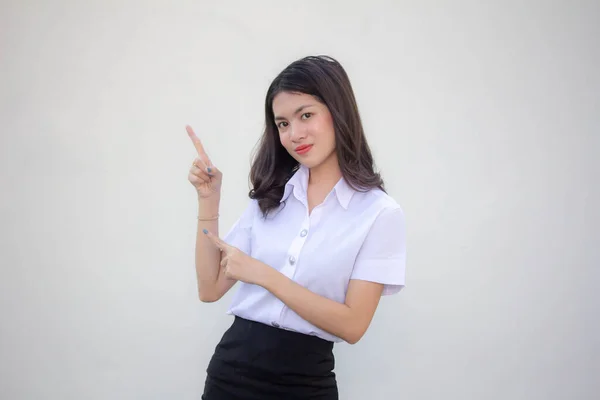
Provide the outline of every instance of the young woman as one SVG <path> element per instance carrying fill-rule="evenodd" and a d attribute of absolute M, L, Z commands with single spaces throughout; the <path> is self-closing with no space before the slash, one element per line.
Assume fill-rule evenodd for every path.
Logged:
<path fill-rule="evenodd" d="M 339 399 L 332 351 L 334 342 L 357 343 L 370 324 L 382 294 L 395 294 L 405 285 L 405 224 L 402 209 L 383 189 L 383 181 L 375 170 L 349 79 L 341 64 L 328 56 L 311 57 L 296 60 L 277 76 L 268 89 L 265 106 L 266 127 L 250 172 L 252 186 L 249 205 L 223 240 L 218 235 L 218 221 L 222 173 L 210 161 L 200 141 L 190 127 L 186 129 L 198 152 L 189 174 L 189 180 L 198 191 L 199 211 L 195 259 L 200 301 L 216 302 L 239 280 L 239 287 L 228 312 L 235 316 L 232 326 L 225 332 L 208 366 L 203 400 L 261 399 Z"/>

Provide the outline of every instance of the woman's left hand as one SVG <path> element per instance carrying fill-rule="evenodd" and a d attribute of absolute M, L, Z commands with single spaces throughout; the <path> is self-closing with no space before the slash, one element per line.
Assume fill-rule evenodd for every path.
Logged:
<path fill-rule="evenodd" d="M 271 268 L 258 260 L 251 257 L 236 247 L 230 245 L 211 232 L 205 230 L 203 231 L 220 250 L 223 254 L 221 262 L 221 266 L 225 271 L 226 278 L 242 281 L 251 284 L 262 285 L 266 276 Z"/>

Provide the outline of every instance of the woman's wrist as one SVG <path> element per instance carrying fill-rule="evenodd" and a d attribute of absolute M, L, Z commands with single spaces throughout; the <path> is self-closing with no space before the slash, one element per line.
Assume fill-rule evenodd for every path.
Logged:
<path fill-rule="evenodd" d="M 213 218 L 219 215 L 220 196 L 217 195 L 209 197 L 198 197 L 198 219 L 206 219 Z"/>
<path fill-rule="evenodd" d="M 258 260 L 254 259 L 256 263 L 259 263 L 258 267 L 260 268 L 257 275 L 257 280 L 256 284 L 260 286 L 269 291 L 271 291 L 273 287 L 277 285 L 278 280 L 284 276 L 280 272 L 273 268 L 265 264 Z"/>

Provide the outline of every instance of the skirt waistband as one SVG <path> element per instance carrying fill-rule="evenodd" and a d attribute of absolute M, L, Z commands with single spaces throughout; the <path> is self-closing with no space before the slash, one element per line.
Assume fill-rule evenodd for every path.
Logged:
<path fill-rule="evenodd" d="M 233 333 L 240 334 L 247 338 L 250 342 L 276 346 L 281 347 L 292 347 L 299 351 L 304 350 L 324 354 L 330 354 L 334 348 L 334 343 L 316 336 L 309 335 L 268 325 L 258 322 L 249 320 L 236 316 L 230 329 Z"/>

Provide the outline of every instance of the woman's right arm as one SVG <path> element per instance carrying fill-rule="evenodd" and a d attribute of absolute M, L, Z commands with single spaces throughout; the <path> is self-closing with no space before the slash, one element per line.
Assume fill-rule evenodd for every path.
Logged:
<path fill-rule="evenodd" d="M 198 221 L 195 254 L 195 259 L 199 299 L 203 302 L 213 302 L 219 300 L 237 281 L 227 278 L 220 267 L 221 259 L 223 253 L 216 248 L 212 242 L 203 231 L 218 232 L 218 219 L 214 218 L 218 216 L 219 210 L 219 198 L 203 198 L 199 197 Z"/>
<path fill-rule="evenodd" d="M 199 299 L 204 302 L 213 302 L 218 300 L 237 282 L 226 277 L 220 266 L 222 254 L 205 234 L 203 230 L 218 232 L 218 222 L 222 174 L 210 161 L 200 141 L 189 125 L 186 129 L 199 155 L 193 162 L 188 178 L 198 193 L 198 219 L 195 252 L 195 261 Z"/>

